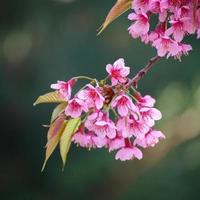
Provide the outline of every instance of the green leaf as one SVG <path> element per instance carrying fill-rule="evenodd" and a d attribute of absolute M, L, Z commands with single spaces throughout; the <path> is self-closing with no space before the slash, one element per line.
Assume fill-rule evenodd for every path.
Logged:
<path fill-rule="evenodd" d="M 43 103 L 62 103 L 67 101 L 62 97 L 61 97 L 57 91 L 55 91 L 53 92 L 47 93 L 38 97 L 38 98 L 34 103 L 33 105 L 35 106 L 35 105 Z"/>
<path fill-rule="evenodd" d="M 52 123 L 49 129 L 47 136 L 47 142 L 46 147 L 45 160 L 41 171 L 43 171 L 48 160 L 58 144 L 61 136 L 66 124 L 65 117 L 66 116 L 62 115 L 53 123 Z"/>
<path fill-rule="evenodd" d="M 67 102 L 63 102 L 65 103 L 62 103 L 56 106 L 52 113 L 51 119 L 51 123 L 53 123 L 57 118 L 65 109 L 67 105 Z"/>
<path fill-rule="evenodd" d="M 117 0 L 117 1 L 113 7 L 112 7 L 107 16 L 103 24 L 100 26 L 99 31 L 97 35 L 98 35 L 104 31 L 107 26 L 117 18 L 125 12 L 131 8 L 131 6 L 132 0 Z"/>
<path fill-rule="evenodd" d="M 64 168 L 66 161 L 67 155 L 70 148 L 71 143 L 71 139 L 73 135 L 78 129 L 81 123 L 81 119 L 80 118 L 76 118 L 74 119 L 70 119 L 67 123 L 64 130 L 62 135 L 60 139 L 60 153 L 63 163 L 63 168 Z"/>

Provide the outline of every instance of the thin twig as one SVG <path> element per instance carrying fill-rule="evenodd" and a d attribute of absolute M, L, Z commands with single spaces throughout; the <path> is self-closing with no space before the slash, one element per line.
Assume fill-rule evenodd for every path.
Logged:
<path fill-rule="evenodd" d="M 143 78 L 143 77 L 152 67 L 158 60 L 160 60 L 161 57 L 157 56 L 156 56 L 152 58 L 151 58 L 145 67 L 140 70 L 131 80 L 127 83 L 126 88 L 130 88 L 132 86 L 136 88 L 137 88 L 138 83 L 141 78 Z"/>

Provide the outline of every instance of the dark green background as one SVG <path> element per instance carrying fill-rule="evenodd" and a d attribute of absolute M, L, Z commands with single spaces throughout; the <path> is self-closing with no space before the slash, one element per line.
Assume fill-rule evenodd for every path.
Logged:
<path fill-rule="evenodd" d="M 102 22 L 115 0 L 80 0 L 70 3 L 65 0 L 61 1 L 45 0 L 3 0 L 0 6 L 0 99 L 1 117 L 0 174 L 0 200 L 62 200 L 66 199 L 99 200 L 107 199 L 128 200 L 136 199 L 145 200 L 177 200 L 200 199 L 200 115 L 200 44 L 194 36 L 186 39 L 192 45 L 194 50 L 187 57 L 183 57 L 182 62 L 171 59 L 162 59 L 140 83 L 139 88 L 143 94 L 150 94 L 158 99 L 158 105 L 164 116 L 162 121 L 158 123 L 158 127 L 166 134 L 167 139 L 159 144 L 156 148 L 144 152 L 144 159 L 140 161 L 120 162 L 114 160 L 114 154 L 110 154 L 103 149 L 90 151 L 73 146 L 70 151 L 67 165 L 64 172 L 61 171 L 61 160 L 57 151 L 50 160 L 44 172 L 40 172 L 44 156 L 44 146 L 46 142 L 46 129 L 40 126 L 48 123 L 53 106 L 45 105 L 35 107 L 31 106 L 37 96 L 50 90 L 49 85 L 59 79 L 66 80 L 73 76 L 86 75 L 102 79 L 105 75 L 105 65 L 121 57 L 125 58 L 127 65 L 132 67 L 132 75 L 148 62 L 149 58 L 155 55 L 156 51 L 149 46 L 141 44 L 140 40 L 132 40 L 128 34 L 127 29 L 130 23 L 127 19 L 127 13 L 117 20 L 100 36 L 96 37 L 96 30 Z"/>

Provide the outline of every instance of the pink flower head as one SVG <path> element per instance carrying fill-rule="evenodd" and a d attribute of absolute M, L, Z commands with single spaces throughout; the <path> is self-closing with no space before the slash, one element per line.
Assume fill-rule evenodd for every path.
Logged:
<path fill-rule="evenodd" d="M 153 121 L 158 120 L 160 120 L 162 118 L 162 114 L 161 113 L 158 109 L 154 108 L 145 107 L 141 107 L 140 110 L 140 114 L 141 112 L 142 119 L 144 122 L 145 123 L 150 127 L 154 126 L 155 122 Z"/>
<path fill-rule="evenodd" d="M 75 82 L 75 81 L 76 80 L 72 79 L 67 82 L 61 81 L 57 81 L 57 83 L 55 84 L 51 84 L 51 88 L 57 90 L 58 90 L 62 97 L 63 97 L 67 100 L 69 100 L 71 96 L 71 91 L 73 86 Z"/>
<path fill-rule="evenodd" d="M 132 147 L 125 147 L 119 150 L 116 155 L 115 158 L 116 160 L 120 159 L 118 160 L 124 161 L 134 159 L 132 158 L 142 159 L 143 155 L 140 149 L 134 146 Z"/>
<path fill-rule="evenodd" d="M 131 98 L 123 93 L 120 93 L 122 94 L 118 94 L 120 95 L 118 96 L 112 101 L 111 105 L 113 108 L 117 107 L 118 112 L 123 118 L 123 116 L 127 116 L 131 111 L 134 112 L 138 113 L 138 110 L 134 103 L 132 102 Z"/>
<path fill-rule="evenodd" d="M 108 118 L 106 114 L 105 114 L 95 122 L 95 127 L 97 128 L 93 131 L 100 137 L 104 137 L 106 136 L 111 139 L 115 138 L 116 134 L 116 127 L 113 121 L 112 121 Z"/>
<path fill-rule="evenodd" d="M 78 132 L 74 134 L 72 138 L 72 141 L 77 144 L 81 146 L 82 147 L 90 148 L 94 146 L 93 142 L 92 137 L 90 134 L 80 133 L 82 132 Z"/>
<path fill-rule="evenodd" d="M 86 128 L 91 131 L 94 131 L 96 135 L 103 138 L 107 136 L 107 137 L 111 139 L 115 138 L 116 134 L 116 127 L 113 121 L 109 119 L 106 113 L 100 112 L 98 113 L 94 113 L 88 116 L 86 121 L 85 124 Z"/>
<path fill-rule="evenodd" d="M 108 140 L 105 136 L 104 138 L 97 136 L 93 136 L 92 139 L 95 147 L 100 148 L 107 146 L 108 142 Z"/>
<path fill-rule="evenodd" d="M 191 34 L 194 33 L 194 28 L 192 23 L 191 22 L 191 18 L 187 17 L 182 17 L 184 18 L 174 19 L 170 21 L 170 22 L 172 26 L 166 31 L 166 35 L 171 35 L 172 33 L 174 38 L 177 42 L 181 42 L 183 39 L 185 34 L 187 33 Z"/>
<path fill-rule="evenodd" d="M 80 91 L 77 96 L 79 97 L 77 98 L 84 100 L 89 110 L 89 108 L 92 108 L 94 107 L 99 110 L 100 109 L 103 107 L 104 100 L 105 100 L 103 96 L 101 94 L 98 88 L 96 88 L 90 84 L 87 85 L 89 86 L 85 89 Z"/>
<path fill-rule="evenodd" d="M 133 136 L 137 138 L 143 138 L 145 134 L 149 131 L 150 127 L 141 119 L 142 120 L 135 120 L 134 118 L 126 117 L 122 117 L 124 118 L 120 118 L 117 123 L 117 129 L 121 135 L 125 138 L 131 138 L 129 137 Z"/>
<path fill-rule="evenodd" d="M 137 14 L 135 13 L 131 13 L 130 15 L 129 13 L 128 19 L 134 21 L 134 23 L 128 28 L 129 32 L 133 38 L 136 38 L 140 36 L 145 35 L 148 33 L 150 26 L 148 19 L 149 21 L 149 19 L 147 15 L 148 14 L 142 13 Z"/>
<path fill-rule="evenodd" d="M 68 116 L 72 116 L 70 117 L 75 118 L 80 117 L 81 113 L 82 115 L 82 111 L 88 112 L 86 111 L 88 111 L 86 106 L 84 102 L 81 100 L 77 98 L 74 98 L 70 100 L 68 104 L 68 105 L 65 110 L 65 114 Z"/>
<path fill-rule="evenodd" d="M 134 97 L 138 100 L 137 104 L 139 107 L 142 106 L 149 107 L 153 107 L 155 103 L 156 102 L 154 98 L 153 99 L 150 95 L 146 95 L 143 97 L 139 94 L 135 94 Z"/>
<path fill-rule="evenodd" d="M 162 36 L 153 42 L 153 46 L 157 49 L 158 56 L 163 57 L 167 54 L 169 54 L 166 56 L 170 57 L 168 56 L 176 56 L 181 50 L 181 48 L 176 41 L 172 40 L 170 37 L 166 36 Z"/>
<path fill-rule="evenodd" d="M 149 10 L 149 4 L 151 0 L 136 0 L 132 1 L 132 9 L 135 9 L 137 11 L 143 10 L 141 11 L 146 12 Z"/>
<path fill-rule="evenodd" d="M 144 148 L 150 147 L 154 147 L 159 141 L 161 139 L 165 139 L 165 135 L 160 131 L 152 130 L 150 130 L 145 136 L 142 140 L 138 139 L 135 139 L 134 143 Z"/>
<path fill-rule="evenodd" d="M 106 66 L 106 70 L 111 78 L 112 86 L 117 85 L 118 81 L 120 83 L 125 83 L 127 79 L 126 80 L 126 76 L 130 73 L 130 67 L 126 67 L 124 61 L 125 60 L 121 58 L 116 61 L 115 61 L 113 65 L 109 64 Z"/>
<path fill-rule="evenodd" d="M 120 137 L 117 137 L 112 140 L 110 140 L 108 145 L 109 147 L 109 151 L 111 151 L 119 149 L 125 146 L 125 143 L 124 138 Z"/>
<path fill-rule="evenodd" d="M 130 130 L 130 120 L 128 116 L 127 117 L 119 118 L 117 122 L 117 129 L 118 133 L 119 133 L 121 134 L 123 138 L 128 138 L 132 136 Z"/>
<path fill-rule="evenodd" d="M 98 118 L 99 114 L 98 112 L 93 112 L 95 113 L 90 114 L 87 118 L 85 122 L 85 127 L 90 131 L 94 131 L 96 127 L 95 128 L 95 123 Z"/>
<path fill-rule="evenodd" d="M 153 42 L 165 34 L 166 29 L 165 22 L 162 23 L 158 24 L 160 25 L 157 25 L 156 29 L 149 34 L 149 39 L 152 43 Z"/>
<path fill-rule="evenodd" d="M 184 55 L 188 55 L 188 52 L 192 50 L 192 46 L 187 44 L 181 44 L 183 43 L 179 44 L 180 48 L 181 46 L 181 51 L 174 57 L 176 58 L 180 60 L 181 60 L 181 56 Z"/>
<path fill-rule="evenodd" d="M 154 13 L 159 14 L 159 20 L 160 22 L 164 22 L 167 16 L 167 14 L 168 2 L 165 0 L 151 0 L 149 7 L 149 8 L 153 14 Z"/>
<path fill-rule="evenodd" d="M 145 134 L 149 131 L 150 127 L 143 121 L 143 119 L 138 120 L 132 119 L 130 119 L 129 122 L 130 130 L 130 134 L 136 137 L 137 138 L 143 138 Z"/>

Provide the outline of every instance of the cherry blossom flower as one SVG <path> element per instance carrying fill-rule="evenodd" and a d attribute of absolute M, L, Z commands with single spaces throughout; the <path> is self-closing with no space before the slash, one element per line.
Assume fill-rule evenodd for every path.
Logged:
<path fill-rule="evenodd" d="M 153 107 L 155 103 L 156 102 L 154 98 L 153 99 L 150 95 L 146 95 L 143 97 L 139 94 L 135 94 L 134 97 L 138 100 L 136 104 L 140 107 L 140 106 L 149 107 Z"/>
<path fill-rule="evenodd" d="M 77 144 L 81 146 L 82 147 L 90 148 L 94 146 L 93 142 L 92 137 L 91 135 L 79 132 L 78 132 L 74 134 L 72 138 L 72 141 Z"/>
<path fill-rule="evenodd" d="M 138 113 L 138 109 L 137 108 L 132 101 L 131 98 L 123 93 L 120 93 L 122 94 L 118 94 L 120 95 L 118 96 L 112 101 L 111 105 L 113 108 L 117 107 L 118 112 L 123 118 L 123 116 L 127 116 L 131 111 Z"/>
<path fill-rule="evenodd" d="M 105 136 L 104 138 L 97 136 L 93 136 L 92 139 L 95 146 L 95 147 L 100 148 L 101 148 L 107 145 L 108 144 L 108 140 Z"/>
<path fill-rule="evenodd" d="M 136 0 L 132 1 L 132 9 L 135 9 L 137 11 L 142 10 L 143 12 L 147 12 L 149 9 L 150 0 Z"/>
<path fill-rule="evenodd" d="M 80 117 L 80 116 L 84 110 L 86 113 L 88 110 L 84 102 L 81 100 L 77 98 L 74 98 L 70 100 L 68 104 L 68 105 L 65 110 L 65 114 L 68 116 L 72 116 L 70 117 L 75 118 Z"/>
<path fill-rule="evenodd" d="M 140 149 L 134 146 L 132 147 L 125 147 L 119 150 L 116 155 L 115 158 L 116 160 L 120 159 L 122 161 L 130 160 L 134 158 L 136 158 L 140 160 L 141 158 L 142 160 L 143 155 Z"/>
<path fill-rule="evenodd" d="M 90 131 L 94 131 L 96 135 L 103 138 L 107 136 L 108 138 L 113 139 L 116 135 L 116 127 L 113 121 L 109 119 L 106 113 L 100 112 L 98 113 L 94 113 L 87 117 L 87 119 L 85 123 L 85 125 Z"/>
<path fill-rule="evenodd" d="M 121 58 L 116 61 L 115 61 L 113 65 L 109 64 L 106 66 L 106 70 L 111 78 L 112 85 L 114 86 L 118 83 L 125 83 L 127 79 L 126 78 L 127 76 L 130 72 L 130 68 L 125 66 L 124 59 Z"/>
<path fill-rule="evenodd" d="M 181 51 L 175 56 L 175 58 L 181 61 L 182 54 L 183 55 L 187 55 L 190 53 L 188 52 L 192 50 L 192 46 L 187 44 L 180 43 L 179 46 L 181 47 Z"/>
<path fill-rule="evenodd" d="M 79 97 L 77 98 L 84 100 L 86 102 L 88 109 L 91 108 L 96 107 L 94 108 L 101 109 L 103 106 L 104 100 L 105 100 L 103 96 L 100 93 L 99 89 L 97 88 L 96 88 L 90 84 L 88 84 L 87 88 L 83 90 L 80 91 L 77 96 Z"/>
<path fill-rule="evenodd" d="M 148 33 L 150 25 L 148 21 L 149 20 L 147 14 L 145 13 L 141 13 L 137 14 L 135 13 L 131 13 L 130 15 L 129 13 L 128 19 L 134 21 L 134 23 L 128 28 L 129 32 L 133 38 L 138 38 L 136 37 L 142 36 Z"/>
<path fill-rule="evenodd" d="M 135 120 L 134 118 L 130 118 L 128 115 L 128 117 L 124 117 L 119 119 L 117 123 L 117 129 L 121 134 L 124 138 L 129 138 L 133 136 L 139 138 L 143 138 L 145 134 L 149 131 L 150 128 L 147 123 L 146 123 L 142 120 Z"/>
<path fill-rule="evenodd" d="M 150 147 L 154 147 L 159 141 L 159 139 L 165 139 L 165 136 L 161 131 L 151 130 L 145 135 L 146 136 L 142 139 L 140 139 L 136 138 L 134 142 L 135 146 L 136 144 L 144 148 Z"/>
<path fill-rule="evenodd" d="M 194 33 L 194 30 L 193 25 L 190 20 L 192 20 L 188 17 L 184 17 L 182 18 L 176 19 L 169 21 L 172 25 L 167 31 L 166 29 L 166 35 L 170 36 L 172 33 L 174 38 L 177 42 L 181 42 L 183 39 L 185 35 L 185 34 L 189 33 L 190 34 Z"/>
<path fill-rule="evenodd" d="M 143 122 L 149 126 L 150 127 L 154 126 L 155 122 L 156 119 L 156 121 L 161 119 L 162 118 L 162 114 L 161 113 L 158 109 L 154 108 L 143 107 L 141 108 L 140 109 L 140 113 L 142 117 Z"/>
<path fill-rule="evenodd" d="M 153 46 L 155 46 L 156 47 L 158 56 L 162 57 L 166 55 L 166 53 L 168 57 L 171 56 L 175 56 L 179 53 L 181 52 L 181 48 L 176 41 L 172 40 L 170 37 L 166 36 L 163 36 L 153 42 Z"/>
<path fill-rule="evenodd" d="M 164 22 L 167 16 L 167 14 L 168 2 L 165 0 L 152 0 L 150 1 L 149 10 L 153 13 L 159 14 L 159 18 L 160 22 Z"/>
<path fill-rule="evenodd" d="M 117 131 L 121 134 L 123 138 L 127 138 L 132 136 L 130 130 L 130 120 L 128 116 L 127 117 L 119 118 L 117 122 Z"/>
<path fill-rule="evenodd" d="M 71 91 L 73 86 L 75 82 L 75 80 L 73 79 L 69 80 L 68 82 L 62 81 L 57 81 L 57 83 L 55 84 L 51 84 L 51 88 L 57 90 L 58 90 L 62 97 L 63 97 L 67 100 L 69 100 L 71 96 Z"/>
<path fill-rule="evenodd" d="M 145 135 L 150 129 L 149 125 L 146 123 L 145 122 L 143 119 L 137 120 L 136 121 L 133 117 L 132 119 L 129 119 L 129 128 L 130 130 L 129 134 L 137 138 L 141 138 L 140 139 L 144 138 Z"/>
<path fill-rule="evenodd" d="M 97 119 L 99 120 L 95 122 L 95 128 L 94 132 L 100 137 L 104 137 L 106 136 L 111 139 L 113 139 L 116 135 L 116 127 L 113 121 L 111 121 L 105 114 L 101 119 Z"/>
<path fill-rule="evenodd" d="M 125 142 L 123 137 L 117 137 L 109 141 L 108 146 L 109 144 L 109 151 L 113 151 L 121 148 L 125 146 Z"/>

